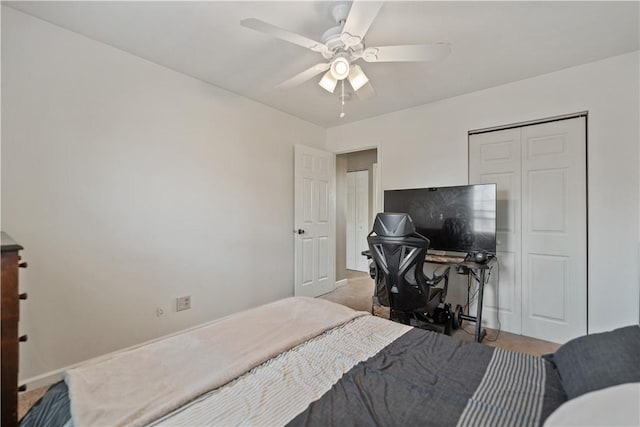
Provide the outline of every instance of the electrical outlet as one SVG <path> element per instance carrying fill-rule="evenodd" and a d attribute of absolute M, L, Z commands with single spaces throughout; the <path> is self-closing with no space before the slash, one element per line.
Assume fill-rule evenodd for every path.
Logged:
<path fill-rule="evenodd" d="M 180 297 L 176 298 L 176 311 L 180 311 L 187 310 L 191 308 L 191 297 L 189 296 L 183 296 L 185 297 Z"/>
<path fill-rule="evenodd" d="M 157 307 L 156 310 L 156 316 L 158 317 L 162 317 L 164 315 L 164 311 L 161 307 Z"/>

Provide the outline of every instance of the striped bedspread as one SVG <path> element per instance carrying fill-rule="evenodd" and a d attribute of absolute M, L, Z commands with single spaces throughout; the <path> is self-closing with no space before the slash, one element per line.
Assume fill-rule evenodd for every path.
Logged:
<path fill-rule="evenodd" d="M 412 329 L 391 343 L 371 358 L 356 365 L 342 376 L 321 398 L 313 402 L 290 422 L 291 425 L 366 425 L 493 426 L 537 426 L 566 399 L 557 374 L 550 364 L 541 358 L 464 341 L 427 331 Z"/>
<path fill-rule="evenodd" d="M 460 426 L 475 424 L 485 425 L 537 426 L 557 407 L 548 399 L 545 412 L 545 388 L 547 381 L 545 362 L 543 359 L 524 354 L 512 352 L 500 349 L 496 349 L 478 387 L 467 403 L 458 422 Z M 556 397 L 555 402 L 562 403 L 564 399 L 559 384 L 554 384 Z"/>

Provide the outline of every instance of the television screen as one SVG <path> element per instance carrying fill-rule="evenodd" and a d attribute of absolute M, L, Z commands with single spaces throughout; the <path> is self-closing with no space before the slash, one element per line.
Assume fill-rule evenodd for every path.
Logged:
<path fill-rule="evenodd" d="M 476 185 L 400 190 L 388 190 L 384 192 L 384 212 L 409 213 L 419 233 L 430 239 L 430 249 L 447 251 L 466 252 L 486 251 L 495 254 L 496 248 L 496 184 L 482 184 Z"/>

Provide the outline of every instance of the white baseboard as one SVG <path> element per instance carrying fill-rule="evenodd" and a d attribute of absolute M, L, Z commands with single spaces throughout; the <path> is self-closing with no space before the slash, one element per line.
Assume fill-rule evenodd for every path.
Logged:
<path fill-rule="evenodd" d="M 341 279 L 343 280 L 336 281 L 336 288 L 338 287 L 347 285 L 348 281 L 347 279 Z"/>

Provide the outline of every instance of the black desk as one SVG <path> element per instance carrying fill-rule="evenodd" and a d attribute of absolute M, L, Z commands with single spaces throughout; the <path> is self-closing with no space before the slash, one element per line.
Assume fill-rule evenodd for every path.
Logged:
<path fill-rule="evenodd" d="M 486 330 L 482 328 L 481 322 L 482 318 L 483 296 L 486 279 L 486 272 L 491 270 L 496 262 L 496 258 L 492 257 L 483 263 L 479 263 L 472 261 L 457 259 L 453 257 L 430 255 L 425 256 L 425 262 L 439 264 L 454 266 L 459 274 L 467 274 L 469 286 L 472 276 L 478 283 L 478 294 L 476 316 L 472 316 L 468 314 L 463 314 L 459 317 L 465 320 L 470 321 L 475 323 L 475 342 L 481 342 L 486 334 Z"/>
<path fill-rule="evenodd" d="M 483 329 L 481 324 L 482 318 L 483 296 L 486 279 L 486 273 L 492 269 L 496 262 L 496 257 L 489 258 L 485 263 L 480 263 L 472 261 L 464 260 L 464 258 L 433 255 L 428 254 L 425 258 L 426 263 L 440 264 L 454 266 L 459 274 L 467 274 L 469 287 L 473 277 L 478 283 L 478 298 L 477 303 L 476 316 L 472 316 L 468 314 L 462 314 L 459 318 L 475 323 L 475 342 L 481 342 L 486 335 L 486 330 Z M 371 258 L 369 249 L 360 253 L 370 259 Z"/>

